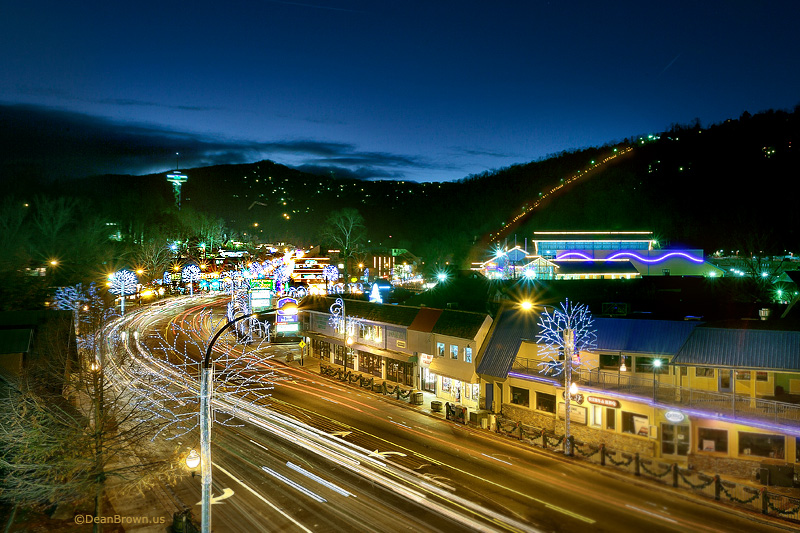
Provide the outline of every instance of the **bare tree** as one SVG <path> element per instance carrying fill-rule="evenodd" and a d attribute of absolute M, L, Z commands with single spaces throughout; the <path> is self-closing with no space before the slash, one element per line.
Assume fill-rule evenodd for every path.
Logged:
<path fill-rule="evenodd" d="M 154 484 L 173 481 L 181 471 L 176 449 L 165 441 L 153 439 L 163 427 L 163 422 L 146 416 L 149 400 L 131 392 L 130 388 L 108 378 L 109 370 L 105 364 L 113 360 L 115 365 L 125 364 L 124 338 L 109 337 L 104 323 L 95 330 L 82 332 L 83 341 L 79 352 L 69 349 L 69 340 L 58 335 L 42 340 L 37 360 L 16 377 L 3 382 L 0 401 L 0 499 L 17 506 L 40 508 L 57 503 L 75 503 L 93 501 L 95 517 L 103 516 L 103 503 L 108 480 L 118 480 L 114 490 L 144 490 Z M 103 525 L 95 523 L 95 532 Z"/>
<path fill-rule="evenodd" d="M 337 246 L 340 251 L 340 255 L 344 261 L 344 269 L 345 279 L 349 279 L 350 267 L 349 263 L 366 239 L 366 232 L 363 216 L 354 208 L 345 208 L 341 210 L 332 212 L 328 218 L 322 230 L 322 238 Z"/>

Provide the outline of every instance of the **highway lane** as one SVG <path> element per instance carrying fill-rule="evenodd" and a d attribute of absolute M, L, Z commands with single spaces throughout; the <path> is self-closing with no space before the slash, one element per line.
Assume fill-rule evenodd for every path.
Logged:
<path fill-rule="evenodd" d="M 476 525 L 487 518 L 481 513 L 493 511 L 546 531 L 687 531 L 768 531 L 777 529 L 745 519 L 720 507 L 686 500 L 661 491 L 635 485 L 631 481 L 618 479 L 481 431 L 433 418 L 383 397 L 346 386 L 300 368 L 286 366 L 275 361 L 265 361 L 265 367 L 283 377 L 269 399 L 272 408 L 363 448 L 389 454 L 385 461 L 415 474 L 422 480 L 437 483 L 456 495 L 476 503 L 474 510 L 459 510 L 472 515 Z M 173 319 L 180 323 L 191 324 L 196 312 L 175 313 Z M 194 331 L 202 332 L 202 327 L 194 323 Z"/>

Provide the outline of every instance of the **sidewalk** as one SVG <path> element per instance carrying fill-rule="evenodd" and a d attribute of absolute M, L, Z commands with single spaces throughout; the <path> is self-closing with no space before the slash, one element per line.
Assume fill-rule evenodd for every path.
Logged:
<path fill-rule="evenodd" d="M 526 444 L 510 436 L 472 424 L 451 421 L 451 423 L 502 439 L 511 444 L 525 449 L 547 454 L 551 457 L 569 464 L 593 470 L 604 475 L 613 476 L 620 480 L 640 486 L 663 491 L 686 500 L 700 502 L 706 505 L 715 505 L 756 522 L 796 532 L 800 527 L 797 523 L 774 516 L 759 513 L 709 498 L 685 489 L 677 488 L 651 480 L 643 476 L 637 476 L 574 457 L 570 458 L 563 455 L 560 449 L 545 449 Z M 431 409 L 431 401 L 443 401 L 432 393 L 425 391 L 414 391 L 423 393 L 423 401 L 421 405 L 415 405 L 407 400 L 397 400 L 392 396 L 385 396 L 376 392 L 368 391 L 392 400 L 402 407 L 415 410 L 435 418 L 445 419 L 444 407 L 439 413 Z M 305 357 L 301 366 L 298 346 L 274 357 L 274 359 L 293 367 L 299 367 L 324 377 L 320 372 L 320 359 Z M 800 488 L 769 486 L 769 492 L 793 498 L 800 498 Z M 765 489 L 764 486 L 752 480 L 736 478 L 729 476 L 719 476 L 724 481 L 728 481 L 757 490 Z M 374 383 L 379 384 L 385 382 L 393 388 L 398 384 L 376 377 Z M 348 385 L 363 391 L 369 390 L 349 382 Z M 339 384 L 345 382 L 336 380 Z"/>

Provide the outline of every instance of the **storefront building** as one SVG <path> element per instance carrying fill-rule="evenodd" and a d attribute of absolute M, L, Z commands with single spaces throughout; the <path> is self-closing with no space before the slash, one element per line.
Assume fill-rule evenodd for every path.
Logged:
<path fill-rule="evenodd" d="M 710 328 L 697 322 L 617 319 L 595 319 L 598 347 L 590 353 L 581 353 L 581 366 L 574 376 L 580 391 L 570 399 L 570 432 L 579 441 L 629 453 L 636 453 L 692 467 L 705 472 L 725 473 L 750 478 L 768 466 L 792 469 L 800 463 L 800 405 L 775 400 L 777 396 L 790 401 L 793 396 L 782 393 L 800 385 L 797 355 L 800 351 L 800 332 L 743 330 L 739 328 Z M 535 340 L 538 328 L 534 317 L 521 318 L 517 309 L 508 309 L 497 315 L 476 371 L 485 382 L 487 408 L 520 422 L 564 434 L 564 381 L 541 372 L 542 357 Z"/>
<path fill-rule="evenodd" d="M 445 401 L 476 407 L 478 400 L 478 380 L 473 356 L 486 336 L 491 320 L 488 315 L 458 311 L 388 305 L 344 299 L 344 311 L 337 316 L 331 309 L 336 300 L 323 297 L 310 297 L 302 302 L 303 333 L 310 347 L 310 355 L 326 362 L 412 388 L 432 392 Z"/>

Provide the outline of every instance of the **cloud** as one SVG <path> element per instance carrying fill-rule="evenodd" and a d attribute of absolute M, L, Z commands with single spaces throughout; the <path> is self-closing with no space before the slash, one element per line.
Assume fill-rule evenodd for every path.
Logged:
<path fill-rule="evenodd" d="M 442 168 L 420 157 L 382 152 L 361 151 L 352 143 L 300 139 L 263 142 L 217 138 L 145 124 L 116 122 L 110 119 L 63 110 L 31 105 L 0 103 L 0 177 L 34 177 L 48 179 L 72 178 L 111 173 L 139 175 L 164 171 L 175 167 L 176 161 L 182 169 L 223 164 L 249 163 L 269 159 L 310 172 L 325 173 L 332 171 L 338 176 L 365 179 L 404 179 L 410 171 Z M 146 102 L 129 101 L 128 105 L 150 105 Z"/>

